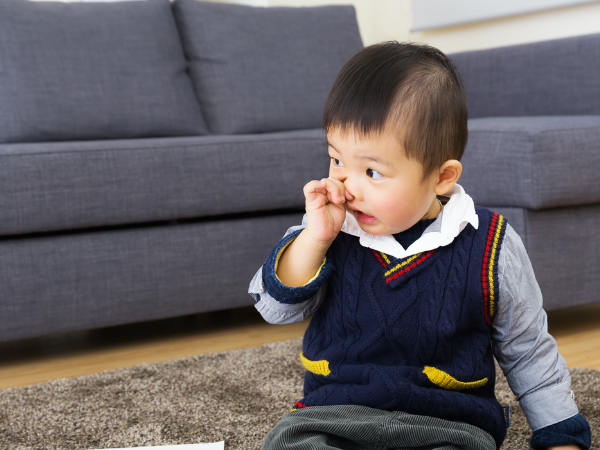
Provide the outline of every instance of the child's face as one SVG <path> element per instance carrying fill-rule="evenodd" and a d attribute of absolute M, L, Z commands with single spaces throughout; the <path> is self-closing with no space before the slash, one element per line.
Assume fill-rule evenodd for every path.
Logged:
<path fill-rule="evenodd" d="M 329 176 L 342 182 L 346 191 L 346 210 L 353 214 L 361 228 L 366 232 L 379 235 L 398 233 L 407 229 L 422 219 L 436 217 L 440 209 L 434 189 L 437 179 L 435 172 L 423 179 L 423 167 L 417 160 L 406 158 L 404 149 L 394 132 L 386 131 L 378 135 L 363 136 L 351 129 L 343 133 L 339 128 L 333 128 L 327 134 L 329 154 L 331 158 L 329 172 Z"/>

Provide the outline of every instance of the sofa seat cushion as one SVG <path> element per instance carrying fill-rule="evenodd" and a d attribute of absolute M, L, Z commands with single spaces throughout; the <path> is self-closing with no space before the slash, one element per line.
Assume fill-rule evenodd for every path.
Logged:
<path fill-rule="evenodd" d="M 324 102 L 338 72 L 346 60 L 362 47 L 354 7 L 347 5 L 308 7 L 255 7 L 243 5 L 185 0 L 174 0 L 174 11 L 186 53 L 190 61 L 191 75 L 209 128 L 213 133 L 228 134 L 315 128 L 320 127 Z"/>
<path fill-rule="evenodd" d="M 207 130 L 187 71 L 187 66 L 169 0 L 109 2 L 47 2 L 16 0 L 0 0 L 0 142 L 36 142 L 41 141 L 194 135 L 205 134 Z"/>
<path fill-rule="evenodd" d="M 464 168 L 461 182 L 477 203 L 491 206 L 516 207 L 539 209 L 600 203 L 600 185 L 598 174 L 600 163 L 600 116 L 539 116 L 535 117 L 494 117 L 469 120 L 469 140 L 462 160 Z"/>
<path fill-rule="evenodd" d="M 0 144 L 0 235 L 19 234 L 204 217 L 286 209 L 304 210 L 302 188 L 311 178 L 327 176 L 329 162 L 324 132 L 319 129 L 252 135 L 218 136 L 15 144 Z"/>

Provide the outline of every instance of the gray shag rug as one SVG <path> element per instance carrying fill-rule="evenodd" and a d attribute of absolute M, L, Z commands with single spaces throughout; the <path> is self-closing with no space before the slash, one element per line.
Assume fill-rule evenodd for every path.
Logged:
<path fill-rule="evenodd" d="M 247 349 L 201 355 L 168 362 L 139 365 L 131 368 L 75 378 L 57 380 L 37 385 L 0 391 L 0 449 L 79 449 L 126 447 L 224 441 L 227 449 L 259 449 L 265 435 L 302 395 L 302 381 L 304 370 L 297 359 L 301 348 L 301 338 Z M 581 411 L 588 419 L 593 430 L 600 430 L 600 371 L 585 369 L 571 369 L 574 392 Z M 528 449 L 529 430 L 521 410 L 503 378 L 498 375 L 497 395 L 500 402 L 511 406 L 511 424 L 503 449 Z M 598 449 L 599 439 L 594 435 L 592 448 Z"/>

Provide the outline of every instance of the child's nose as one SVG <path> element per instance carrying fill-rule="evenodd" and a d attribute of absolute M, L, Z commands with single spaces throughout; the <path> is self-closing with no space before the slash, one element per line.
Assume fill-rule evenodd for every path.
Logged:
<path fill-rule="evenodd" d="M 354 189 L 355 188 L 351 187 L 352 182 L 350 181 L 350 177 L 345 174 L 341 176 L 338 176 L 334 177 L 338 180 L 342 182 L 344 186 L 345 196 L 345 197 L 347 201 L 351 201 L 355 199 Z"/>
<path fill-rule="evenodd" d="M 356 193 L 353 185 L 350 181 L 349 177 L 346 178 L 341 180 L 343 182 L 344 186 L 345 193 L 345 197 L 347 201 L 351 201 L 355 199 L 356 195 L 354 194 Z"/>

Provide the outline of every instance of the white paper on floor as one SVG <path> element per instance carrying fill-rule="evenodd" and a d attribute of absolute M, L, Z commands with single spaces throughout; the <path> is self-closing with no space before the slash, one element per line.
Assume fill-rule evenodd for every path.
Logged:
<path fill-rule="evenodd" d="M 139 447 L 135 447 L 107 449 L 97 449 L 100 450 L 145 450 L 155 449 L 162 450 L 224 450 L 224 441 L 219 441 L 221 442 L 209 443 L 192 444 L 178 445 L 154 446 Z"/>

